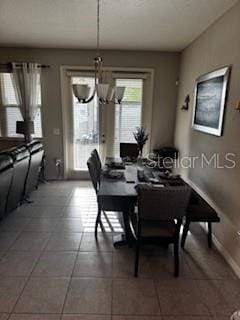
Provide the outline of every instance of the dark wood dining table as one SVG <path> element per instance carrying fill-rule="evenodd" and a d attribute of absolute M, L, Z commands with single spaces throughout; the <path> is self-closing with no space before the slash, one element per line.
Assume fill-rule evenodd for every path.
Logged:
<path fill-rule="evenodd" d="M 154 177 L 154 172 L 158 172 L 159 170 L 155 168 L 155 169 L 143 165 L 140 167 L 135 163 L 127 165 L 126 164 L 124 169 L 117 169 L 117 171 L 122 172 L 122 177 L 115 178 L 111 177 L 107 174 L 103 174 L 101 180 L 100 188 L 98 192 L 97 198 L 100 209 L 105 208 L 105 211 L 113 211 L 122 212 L 124 229 L 125 233 L 114 238 L 114 246 L 127 244 L 131 245 L 133 238 L 129 223 L 129 216 L 134 210 L 134 208 L 137 202 L 137 193 L 136 186 L 140 183 L 137 173 L 139 169 L 144 171 L 144 173 L 146 180 Z M 176 183 L 176 180 L 166 180 L 159 178 L 159 184 L 166 184 L 170 185 Z M 178 178 L 179 183 L 185 184 L 185 182 L 180 178 Z M 105 160 L 108 164 L 109 159 Z M 109 168 L 110 172 L 113 169 Z"/>

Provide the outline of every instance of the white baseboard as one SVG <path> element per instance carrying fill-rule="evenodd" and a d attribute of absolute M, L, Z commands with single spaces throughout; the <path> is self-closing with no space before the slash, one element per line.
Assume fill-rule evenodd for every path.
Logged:
<path fill-rule="evenodd" d="M 218 240 L 213 234 L 213 242 L 217 249 L 226 261 L 231 267 L 237 276 L 239 279 L 240 277 L 240 267 L 238 265 L 225 248 Z"/>
<path fill-rule="evenodd" d="M 213 233 L 212 238 L 213 242 L 219 252 L 230 266 L 233 270 L 237 276 L 239 279 L 240 277 L 240 267 L 235 261 L 222 244 L 216 237 Z M 184 177 L 184 180 L 204 199 L 214 208 L 219 215 L 223 216 L 224 214 L 212 201 L 199 187 L 186 177 Z M 202 226 L 205 231 L 207 230 Z"/>

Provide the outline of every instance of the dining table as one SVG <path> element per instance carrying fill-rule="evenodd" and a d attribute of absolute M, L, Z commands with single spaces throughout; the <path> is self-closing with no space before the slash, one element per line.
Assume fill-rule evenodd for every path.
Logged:
<path fill-rule="evenodd" d="M 128 163 L 121 166 L 118 161 L 116 166 L 113 158 L 106 158 L 101 180 L 100 187 L 97 196 L 98 205 L 100 210 L 122 212 L 124 232 L 119 235 L 115 236 L 113 242 L 114 246 L 127 245 L 131 246 L 134 239 L 130 226 L 129 221 L 130 214 L 134 212 L 137 201 L 137 186 L 141 183 L 152 183 L 160 187 L 169 186 L 184 185 L 185 183 L 180 176 L 175 176 L 171 178 L 166 176 L 163 171 L 158 169 L 158 167 L 152 167 L 145 163 L 137 164 L 139 163 Z"/>

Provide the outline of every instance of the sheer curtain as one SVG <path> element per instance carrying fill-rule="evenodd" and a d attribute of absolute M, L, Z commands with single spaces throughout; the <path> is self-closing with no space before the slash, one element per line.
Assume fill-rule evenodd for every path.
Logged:
<path fill-rule="evenodd" d="M 38 83 L 41 71 L 41 68 L 39 68 L 39 64 L 35 63 L 12 63 L 12 79 L 15 90 L 17 103 L 19 105 L 22 116 L 25 121 L 34 121 L 38 108 L 38 99 L 39 91 L 38 93 L 39 88 Z"/>

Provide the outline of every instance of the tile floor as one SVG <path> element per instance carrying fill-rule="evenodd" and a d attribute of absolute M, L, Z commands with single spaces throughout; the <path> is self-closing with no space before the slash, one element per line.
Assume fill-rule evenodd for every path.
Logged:
<path fill-rule="evenodd" d="M 105 233 L 99 231 L 97 243 L 93 235 L 96 213 L 96 204 L 94 191 L 88 182 L 52 182 L 40 186 L 38 190 L 32 194 L 33 203 L 24 205 L 12 213 L 0 223 L 0 320 L 110 320 L 194 320 L 228 319 L 232 312 L 240 308 L 240 282 L 215 249 L 209 250 L 206 243 L 206 237 L 200 226 L 194 225 L 188 238 L 185 251 L 181 251 L 181 270 L 179 279 L 173 278 L 173 266 L 172 251 L 157 247 L 145 248 L 141 256 L 139 278 L 133 278 L 133 249 L 124 247 L 113 249 L 113 232 L 120 233 L 122 230 L 116 213 L 108 213 L 113 229 L 104 220 Z"/>

